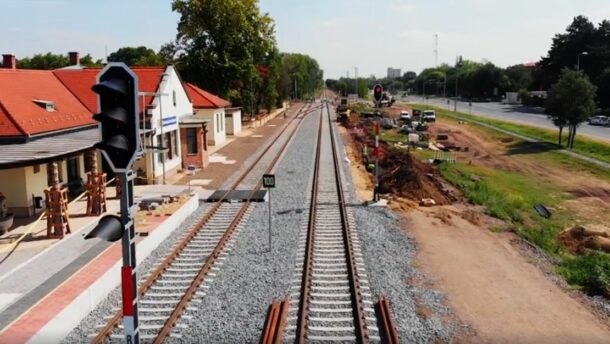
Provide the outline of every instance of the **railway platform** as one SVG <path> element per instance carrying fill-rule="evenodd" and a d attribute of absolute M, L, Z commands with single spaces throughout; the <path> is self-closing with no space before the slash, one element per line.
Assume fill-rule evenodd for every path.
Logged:
<path fill-rule="evenodd" d="M 50 242 L 23 242 L 11 251 L 1 252 L 0 259 L 9 253 L 10 264 L 0 265 L 0 343 L 58 342 L 103 298 L 112 288 L 99 288 L 99 284 L 119 285 L 120 273 L 112 270 L 120 267 L 121 255 L 120 242 L 111 243 L 95 240 L 83 240 L 84 235 L 97 223 L 98 218 L 88 217 L 76 217 L 70 220 L 74 232 L 62 240 Z M 199 171 L 192 175 L 180 174 L 168 180 L 169 185 L 136 186 L 136 196 L 188 192 L 194 195 L 194 203 L 179 218 L 183 219 L 194 210 L 199 200 L 205 199 L 224 183 L 262 145 L 281 128 L 288 119 L 278 115 L 259 127 L 247 129 L 240 135 L 233 138 L 224 146 L 211 149 L 210 164 L 204 171 Z M 144 241 L 162 241 L 163 236 L 155 238 L 155 231 L 168 231 L 167 227 L 177 227 L 177 223 L 168 225 L 171 216 L 162 215 L 149 218 L 146 225 L 137 226 L 137 232 L 146 232 L 145 236 L 137 236 L 138 257 Z M 108 212 L 116 212 L 119 207 L 118 200 L 111 200 Z M 74 207 L 84 206 L 78 202 Z M 79 213 L 76 207 L 72 213 Z M 114 191 L 109 190 L 109 194 L 114 195 Z M 10 232 L 17 236 L 18 232 Z"/>

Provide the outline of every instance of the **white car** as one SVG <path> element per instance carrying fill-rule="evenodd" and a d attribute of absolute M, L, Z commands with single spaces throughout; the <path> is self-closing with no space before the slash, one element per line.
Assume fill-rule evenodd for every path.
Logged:
<path fill-rule="evenodd" d="M 610 119 L 606 116 L 595 116 L 590 118 L 589 119 L 589 124 L 591 125 L 595 125 L 606 126 L 610 125 Z"/>
<path fill-rule="evenodd" d="M 403 121 L 409 121 L 411 120 L 411 116 L 408 111 L 404 111 L 403 109 L 400 114 L 400 119 Z"/>
<path fill-rule="evenodd" d="M 436 117 L 435 112 L 434 110 L 424 110 L 422 113 L 422 120 L 425 122 L 435 122 Z"/>

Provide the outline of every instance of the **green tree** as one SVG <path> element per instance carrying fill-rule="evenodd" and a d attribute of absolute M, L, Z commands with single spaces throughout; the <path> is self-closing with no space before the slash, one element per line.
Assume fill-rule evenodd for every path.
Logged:
<path fill-rule="evenodd" d="M 55 54 L 49 52 L 45 54 L 36 54 L 31 57 L 26 57 L 17 61 L 17 67 L 21 69 L 28 69 L 49 70 L 61 68 L 71 65 L 69 59 L 67 55 L 63 55 Z"/>
<path fill-rule="evenodd" d="M 266 79 L 260 75 L 260 67 L 269 68 L 274 74 L 277 69 L 272 64 L 277 62 L 274 22 L 269 15 L 260 13 L 256 0 L 173 0 L 172 9 L 180 15 L 176 40 L 170 46 L 164 45 L 163 56 L 174 55 L 180 73 L 185 79 L 213 92 L 225 96 L 231 94 L 235 101 L 239 101 L 236 105 L 243 105 L 248 112 L 252 107 L 262 102 L 260 93 L 269 88 L 270 84 L 265 86 L 265 82 L 273 83 L 273 79 Z M 239 97 L 234 96 L 239 92 Z"/>
<path fill-rule="evenodd" d="M 108 57 L 108 62 L 122 62 L 129 66 L 164 66 L 167 62 L 152 49 L 142 46 L 137 47 L 124 47 L 119 49 L 115 52 L 111 53 Z"/>
<path fill-rule="evenodd" d="M 603 70 L 596 79 L 595 85 L 596 84 L 598 88 L 597 94 L 597 98 L 599 102 L 599 106 L 604 109 L 610 109 L 610 66 Z"/>
<path fill-rule="evenodd" d="M 522 64 L 517 65 L 506 67 L 505 73 L 508 80 L 508 86 L 507 91 L 518 92 L 516 91 L 530 89 L 533 81 L 532 73 L 532 69 L 527 67 Z"/>
<path fill-rule="evenodd" d="M 101 59 L 93 60 L 93 57 L 89 54 L 86 55 L 80 58 L 80 63 L 82 66 L 89 67 L 101 67 L 103 64 L 103 60 Z"/>
<path fill-rule="evenodd" d="M 358 97 L 361 98 L 367 98 L 368 96 L 369 91 L 367 83 L 367 80 L 363 78 L 358 78 Z"/>
<path fill-rule="evenodd" d="M 316 93 L 323 85 L 323 73 L 317 61 L 308 55 L 301 54 L 281 53 L 280 81 L 278 87 L 279 93 L 284 100 L 291 95 L 295 98 L 308 98 L 313 97 Z M 352 91 L 355 89 L 353 78 L 350 86 Z"/>
<path fill-rule="evenodd" d="M 21 69 L 51 70 L 70 66 L 70 61 L 68 55 L 53 54 L 49 52 L 45 54 L 36 54 L 31 57 L 26 57 L 17 61 L 17 67 Z M 98 67 L 102 65 L 102 59 L 94 60 L 90 54 L 86 55 L 81 57 L 79 62 L 82 66 L 91 67 Z"/>
<path fill-rule="evenodd" d="M 560 129 L 560 136 L 563 126 L 568 126 L 569 132 L 567 146 L 569 148 L 573 148 L 577 127 L 597 111 L 595 100 L 596 86 L 591 83 L 586 75 L 579 71 L 575 71 L 568 68 L 564 68 L 557 82 L 551 87 L 547 101 L 547 106 L 546 111 Z"/>
<path fill-rule="evenodd" d="M 572 68 L 576 67 L 579 54 L 583 52 L 590 53 L 585 57 L 581 56 L 580 68 L 588 73 L 594 68 L 592 62 L 597 59 L 593 55 L 593 48 L 595 45 L 597 34 L 595 25 L 583 16 L 577 16 L 567 28 L 565 33 L 556 34 L 554 38 L 550 49 L 546 57 L 541 60 L 541 67 L 544 72 L 538 76 L 542 77 L 541 84 L 546 89 L 556 82 L 565 67 Z M 597 74 L 602 69 L 595 68 Z"/>

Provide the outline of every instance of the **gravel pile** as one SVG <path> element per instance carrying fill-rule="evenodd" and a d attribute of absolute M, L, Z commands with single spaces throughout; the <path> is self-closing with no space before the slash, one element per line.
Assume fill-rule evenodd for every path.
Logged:
<path fill-rule="evenodd" d="M 78 326 L 64 339 L 62 343 L 90 343 L 92 338 L 88 337 L 90 334 L 97 333 L 96 325 L 106 324 L 107 319 L 103 319 L 113 314 L 122 307 L 121 291 L 120 286 L 112 291 L 106 299 L 101 302 L 88 316 L 84 318 Z M 140 284 L 146 275 L 147 276 L 154 267 L 158 265 L 178 241 L 193 225 L 200 217 L 204 215 L 211 206 L 209 203 L 200 203 L 199 207 L 173 232 L 171 236 L 159 245 L 137 268 L 137 274 Z"/>
<path fill-rule="evenodd" d="M 186 312 L 194 318 L 181 322 L 189 327 L 188 335 L 181 338 L 170 338 L 169 342 L 191 343 L 196 342 L 221 343 L 245 343 L 258 342 L 263 326 L 267 310 L 273 298 L 282 298 L 289 293 L 296 254 L 300 225 L 307 215 L 306 199 L 312 172 L 318 118 L 314 113 L 305 119 L 275 171 L 277 188 L 272 191 L 272 253 L 268 252 L 268 203 L 255 204 L 248 221 L 240 233 L 235 246 L 216 277 L 211 288 L 200 304 L 195 305 L 198 310 Z"/>

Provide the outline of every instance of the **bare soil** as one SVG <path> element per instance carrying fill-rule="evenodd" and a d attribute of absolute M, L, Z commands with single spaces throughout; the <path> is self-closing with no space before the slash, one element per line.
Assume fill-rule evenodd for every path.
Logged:
<path fill-rule="evenodd" d="M 511 233 L 495 233 L 490 230 L 495 224 L 495 220 L 482 216 L 481 225 L 475 225 L 459 216 L 438 220 L 438 212 L 461 213 L 466 210 L 463 205 L 417 209 L 405 215 L 407 232 L 414 237 L 418 244 L 417 265 L 435 281 L 434 287 L 443 291 L 447 296 L 449 305 L 462 320 L 472 325 L 482 343 L 607 343 L 610 337 L 608 326 L 586 307 L 551 281 L 510 242 L 517 238 Z"/>
<path fill-rule="evenodd" d="M 522 240 L 514 234 L 500 230 L 507 225 L 501 221 L 484 215 L 482 208 L 461 202 L 428 208 L 418 206 L 416 199 L 397 193 L 389 204 L 404 220 L 406 232 L 415 239 L 418 245 L 417 266 L 432 279 L 432 288 L 441 290 L 447 297 L 447 303 L 461 320 L 471 326 L 473 332 L 456 334 L 454 341 L 460 343 L 610 343 L 610 328 L 607 320 L 600 316 L 575 293 L 570 292 L 555 282 L 550 269 L 543 269 L 533 254 L 526 254 L 520 244 Z M 430 127 L 431 137 L 439 133 L 447 133 L 452 144 L 469 149 L 457 153 L 457 159 L 495 168 L 534 174 L 551 183 L 557 183 L 579 196 L 578 201 L 564 202 L 563 206 L 581 215 L 590 214 L 595 222 L 607 221 L 610 184 L 587 173 L 574 173 L 555 164 L 541 164 L 534 155 L 520 152 L 510 137 L 498 139 L 479 129 L 466 125 L 441 120 Z M 341 130 L 342 134 L 347 143 L 354 181 L 362 200 L 370 199 L 373 187 L 370 176 L 362 166 L 359 141 L 350 139 L 348 130 Z M 420 316 L 429 317 L 429 309 L 419 309 Z"/>

